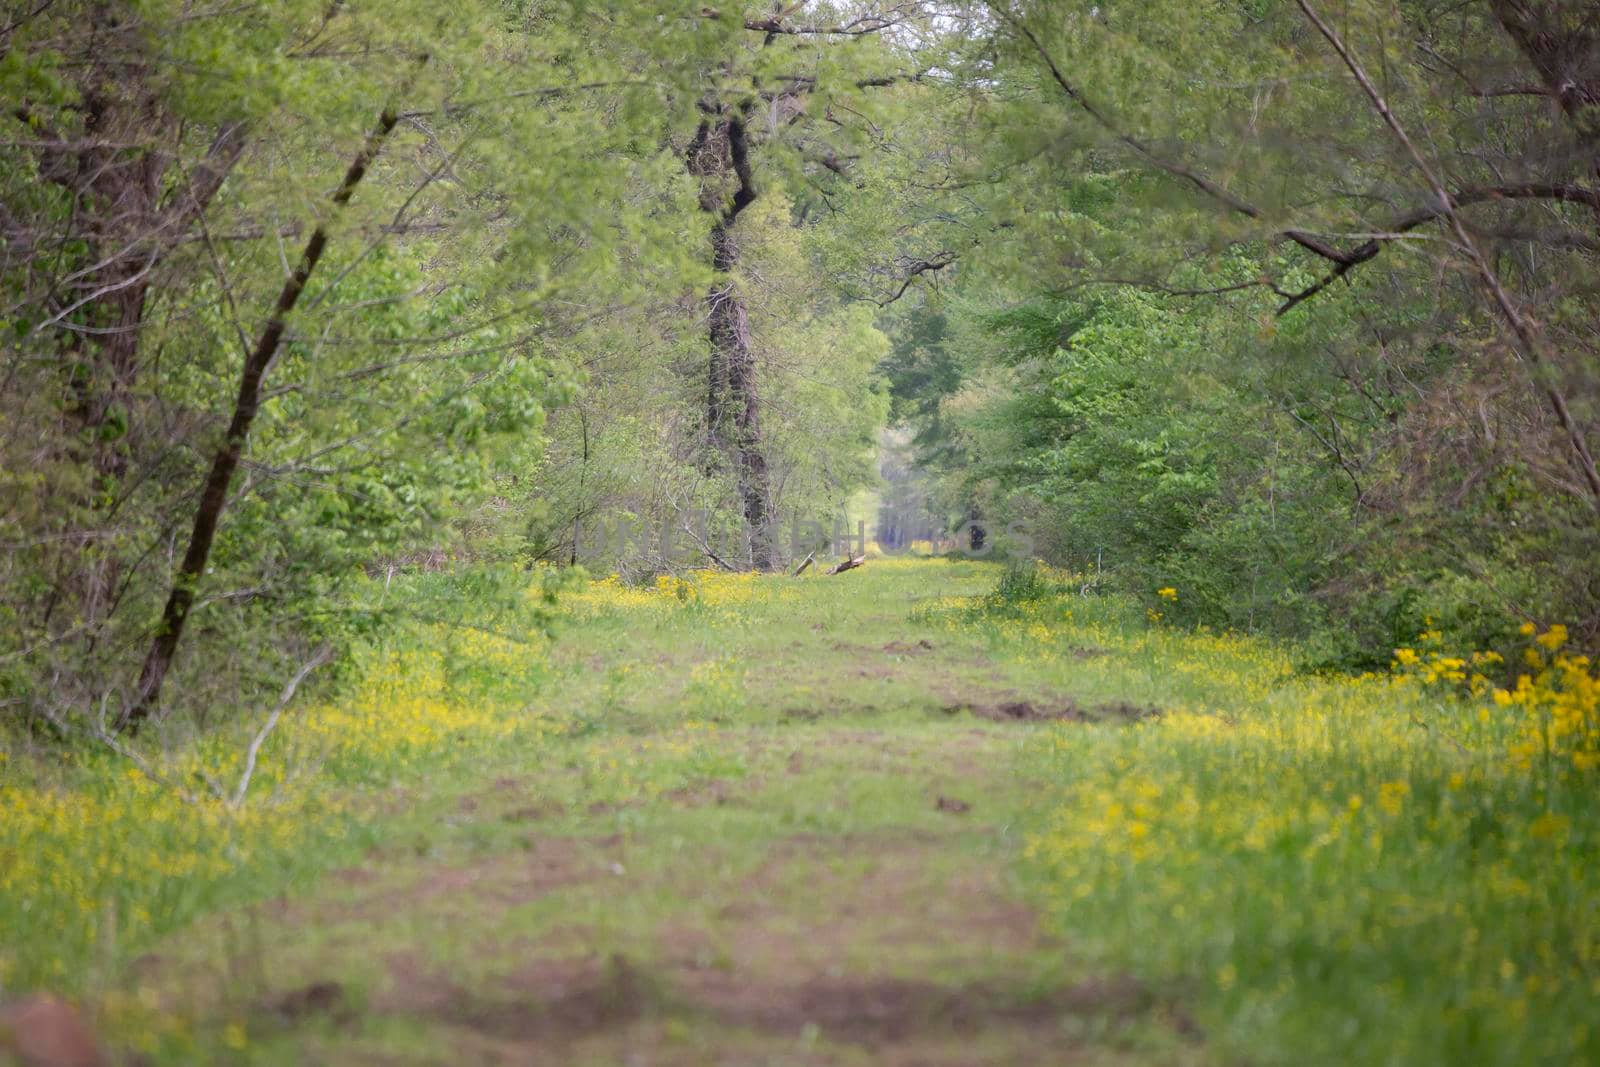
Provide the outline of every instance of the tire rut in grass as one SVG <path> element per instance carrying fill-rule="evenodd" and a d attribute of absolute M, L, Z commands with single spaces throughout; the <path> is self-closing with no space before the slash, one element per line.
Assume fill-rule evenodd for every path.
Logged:
<path fill-rule="evenodd" d="M 1062 968 L 1070 953 L 1009 890 L 1007 846 L 985 820 L 1006 807 L 994 793 L 1007 730 L 971 722 L 914 735 L 892 729 L 807 732 L 803 751 L 792 738 L 763 736 L 765 772 L 786 779 L 850 767 L 888 779 L 941 769 L 928 788 L 924 821 L 851 832 L 783 833 L 735 851 L 731 869 L 694 850 L 662 852 L 650 837 L 598 832 L 623 814 L 550 813 L 576 835 L 556 836 L 527 805 L 534 782 L 499 781 L 466 811 L 482 820 L 513 812 L 529 816 L 521 848 L 447 862 L 406 850 L 372 856 L 368 865 L 331 879 L 335 892 L 264 909 L 265 943 L 289 945 L 295 932 L 315 928 L 327 948 L 298 955 L 275 949 L 275 987 L 255 996 L 253 1022 L 311 1062 L 391 1062 L 361 1054 L 369 1024 L 417 1027 L 454 1062 L 563 1065 L 584 1062 L 950 1065 L 1054 1064 L 1114 1053 L 1117 1033 L 1151 1025 L 1184 1042 L 1182 1017 L 1130 978 L 1082 976 Z M 691 820 L 730 804 L 751 806 L 762 788 L 761 773 L 735 784 L 712 778 L 660 796 L 661 806 Z M 364 981 L 345 955 L 357 947 L 375 966 Z M 532 926 L 514 923 L 531 906 L 549 917 Z M 648 916 L 618 929 L 596 916 Z M 975 806 L 946 796 L 945 788 L 986 799 Z M 632 863 L 639 849 L 654 849 L 651 863 Z M 408 1062 L 435 1062 L 420 1050 Z"/>
<path fill-rule="evenodd" d="M 373 1007 L 468 1035 L 479 1056 L 504 1062 L 563 1063 L 597 1053 L 658 1064 L 701 1062 L 672 1035 L 721 1035 L 729 1047 L 783 1052 L 783 1062 L 915 1064 L 1067 1063 L 1083 1051 L 1062 1039 L 1070 1031 L 1104 1031 L 1146 1017 L 1158 1006 L 1146 989 L 1126 977 L 1091 980 L 1062 978 L 1052 962 L 1064 949 L 1040 930 L 1031 911 L 1004 893 L 999 873 L 986 865 L 952 863 L 949 849 L 972 836 L 921 831 L 797 836 L 775 841 L 764 860 L 737 886 L 718 886 L 701 921 L 665 923 L 633 950 L 530 958 L 471 988 L 404 955 L 392 962 L 389 987 Z"/>

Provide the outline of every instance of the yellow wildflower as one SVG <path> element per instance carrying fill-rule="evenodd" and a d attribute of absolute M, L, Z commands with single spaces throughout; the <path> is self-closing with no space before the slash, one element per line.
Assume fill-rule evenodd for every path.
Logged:
<path fill-rule="evenodd" d="M 1404 799 L 1411 791 L 1408 783 L 1402 780 L 1396 780 L 1383 783 L 1379 786 L 1378 800 L 1379 806 L 1390 816 L 1398 815 L 1403 805 Z"/>
<path fill-rule="evenodd" d="M 1564 837 L 1570 821 L 1567 817 L 1555 815 L 1547 812 L 1531 822 L 1529 826 L 1529 836 L 1540 840 Z"/>
<path fill-rule="evenodd" d="M 1568 630 L 1563 624 L 1554 624 L 1547 631 L 1536 638 L 1537 643 L 1553 652 L 1565 644 L 1568 639 Z"/>

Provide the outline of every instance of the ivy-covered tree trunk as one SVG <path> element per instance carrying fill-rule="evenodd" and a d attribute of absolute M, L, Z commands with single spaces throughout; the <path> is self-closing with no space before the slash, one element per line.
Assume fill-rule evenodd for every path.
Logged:
<path fill-rule="evenodd" d="M 713 267 L 718 276 L 706 296 L 709 348 L 706 426 L 708 452 L 713 457 L 730 452 L 734 460 L 742 515 L 750 540 L 750 564 L 756 570 L 771 570 L 776 563 L 769 511 L 770 477 L 763 447 L 759 385 L 744 302 L 731 275 L 739 261 L 739 246 L 734 227 L 741 212 L 757 199 L 750 164 L 746 121 L 749 107 L 731 108 L 716 101 L 701 105 L 705 115 L 687 152 L 687 168 L 701 182 L 700 209 L 713 218 L 710 240 Z"/>

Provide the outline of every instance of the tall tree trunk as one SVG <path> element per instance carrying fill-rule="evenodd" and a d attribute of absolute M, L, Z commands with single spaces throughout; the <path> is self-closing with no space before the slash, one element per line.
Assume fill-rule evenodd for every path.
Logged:
<path fill-rule="evenodd" d="M 65 337 L 63 370 L 69 390 L 65 416 L 72 433 L 65 454 L 86 476 L 74 502 L 84 523 L 96 526 L 127 467 L 127 435 L 133 421 L 128 402 L 137 374 L 140 337 L 150 279 L 160 256 L 152 237 L 159 221 L 160 197 L 168 156 L 164 142 L 171 131 L 145 86 L 146 71 L 130 63 L 121 87 L 111 85 L 111 72 L 92 64 L 82 81 L 83 136 L 75 141 L 40 124 L 45 143 L 38 155 L 41 176 L 71 192 L 74 215 L 81 221 L 86 265 L 63 276 L 51 300 Z M 109 610 L 121 563 L 114 551 L 92 536 L 80 548 L 59 557 L 56 584 L 74 617 L 93 629 Z"/>
<path fill-rule="evenodd" d="M 709 348 L 706 429 L 708 453 L 713 459 L 724 450 L 732 451 L 743 519 L 750 541 L 750 565 L 757 570 L 772 570 L 776 563 L 769 507 L 770 480 L 760 422 L 761 408 L 755 356 L 750 343 L 747 310 L 730 273 L 738 266 L 740 251 L 734 227 L 740 213 L 757 198 L 750 163 L 746 117 L 748 106 L 735 109 L 713 101 L 701 105 L 706 114 L 686 155 L 687 170 L 701 181 L 700 208 L 714 219 L 710 235 L 712 266 L 719 276 L 706 296 Z"/>
<path fill-rule="evenodd" d="M 130 438 L 141 430 L 135 399 L 147 303 L 166 255 L 208 207 L 246 146 L 243 123 L 223 124 L 206 153 L 179 184 L 170 183 L 171 161 L 179 156 L 183 132 L 167 111 L 144 66 L 136 62 L 104 64 L 92 56 L 80 80 L 84 129 L 81 137 L 56 131 L 45 117 L 28 114 L 42 138 L 37 153 L 40 177 L 69 191 L 86 242 L 85 268 L 66 275 L 52 301 L 67 339 L 63 349 L 70 400 L 65 414 L 75 434 L 68 455 L 87 474 L 81 505 L 86 521 L 96 522 L 116 496 L 130 463 Z M 120 572 L 126 561 L 94 540 L 61 559 L 56 588 L 73 604 L 73 613 L 91 628 L 113 610 Z M 107 56 L 141 55 L 141 43 L 128 37 L 112 12 L 102 9 L 102 31 L 118 44 L 102 49 Z"/>
<path fill-rule="evenodd" d="M 729 286 L 722 294 L 714 292 L 710 298 L 722 309 L 723 323 L 712 322 L 712 349 L 718 354 L 726 376 L 727 405 L 731 408 L 733 446 L 738 466 L 736 473 L 744 520 L 750 537 L 750 559 L 752 568 L 764 571 L 774 569 L 775 557 L 768 503 L 770 479 L 764 452 L 760 419 L 760 401 L 755 360 L 750 344 L 746 311 L 742 302 Z"/>
<path fill-rule="evenodd" d="M 279 349 L 288 320 L 326 248 L 327 230 L 319 224 L 310 236 L 295 269 L 284 284 L 273 313 L 245 361 L 230 425 L 212 461 L 195 516 L 188 546 L 164 608 L 162 622 L 142 667 L 136 698 L 118 720 L 118 729 L 132 732 L 153 713 L 194 602 L 196 587 L 205 571 L 231 483 L 258 411 L 265 377 Z M 345 207 L 398 120 L 397 111 L 386 109 L 348 168 L 331 201 L 335 209 Z"/>

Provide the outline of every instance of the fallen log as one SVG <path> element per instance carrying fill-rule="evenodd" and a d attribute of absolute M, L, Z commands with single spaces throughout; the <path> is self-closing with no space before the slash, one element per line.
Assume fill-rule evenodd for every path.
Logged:
<path fill-rule="evenodd" d="M 866 561 L 866 556 L 847 558 L 828 570 L 828 575 L 835 575 L 863 566 Z"/>
<path fill-rule="evenodd" d="M 792 577 L 798 577 L 813 563 L 815 555 L 814 551 L 807 555 L 807 556 L 792 573 Z"/>

